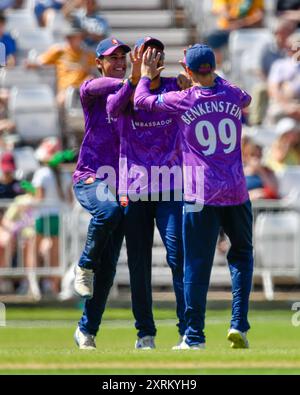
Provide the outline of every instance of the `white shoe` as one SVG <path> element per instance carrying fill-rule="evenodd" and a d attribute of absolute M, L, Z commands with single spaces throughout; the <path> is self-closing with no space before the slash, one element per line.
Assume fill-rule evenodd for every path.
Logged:
<path fill-rule="evenodd" d="M 155 347 L 154 336 L 145 336 L 141 338 L 139 338 L 137 339 L 135 345 L 135 349 L 139 349 L 146 350 L 155 349 Z"/>
<path fill-rule="evenodd" d="M 93 292 L 94 274 L 93 270 L 89 269 L 81 268 L 80 266 L 76 265 L 75 270 L 74 291 L 75 289 L 76 294 L 86 299 L 91 299 L 93 296 Z"/>
<path fill-rule="evenodd" d="M 205 349 L 205 343 L 199 343 L 191 346 L 186 343 L 186 336 L 183 336 L 182 342 L 178 345 L 173 347 L 172 350 L 196 350 Z"/>
<path fill-rule="evenodd" d="M 242 332 L 236 329 L 231 328 L 228 332 L 227 338 L 230 342 L 231 340 L 231 348 L 236 348 L 234 349 L 243 348 L 241 349 L 249 348 L 249 343 L 247 339 L 247 332 Z"/>
<path fill-rule="evenodd" d="M 86 350 L 96 350 L 95 337 L 94 335 L 84 334 L 82 331 L 81 332 L 79 327 L 78 326 L 75 332 L 74 337 L 75 342 L 79 348 L 79 349 Z"/>
<path fill-rule="evenodd" d="M 176 350 L 178 346 L 182 343 L 183 339 L 183 336 L 179 336 L 179 338 L 178 342 L 174 347 L 173 345 L 172 350 Z"/>

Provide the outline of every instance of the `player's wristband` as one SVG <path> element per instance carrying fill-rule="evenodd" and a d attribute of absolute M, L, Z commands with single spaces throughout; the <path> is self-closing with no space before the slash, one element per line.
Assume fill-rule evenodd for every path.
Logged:
<path fill-rule="evenodd" d="M 137 82 L 135 85 L 130 79 L 129 77 L 127 80 L 127 81 L 130 86 L 130 87 L 134 88 L 137 86 Z"/>

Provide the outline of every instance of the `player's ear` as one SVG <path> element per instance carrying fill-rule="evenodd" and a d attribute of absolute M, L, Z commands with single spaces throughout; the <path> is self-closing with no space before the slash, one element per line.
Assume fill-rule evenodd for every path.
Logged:
<path fill-rule="evenodd" d="M 98 71 L 102 74 L 103 70 L 102 71 L 103 63 L 102 59 L 98 58 L 95 59 L 95 60 Z"/>

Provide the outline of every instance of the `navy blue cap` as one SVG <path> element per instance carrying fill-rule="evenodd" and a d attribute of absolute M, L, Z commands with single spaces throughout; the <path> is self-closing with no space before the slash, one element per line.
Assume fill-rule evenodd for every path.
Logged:
<path fill-rule="evenodd" d="M 186 65 L 193 71 L 201 73 L 208 73 L 212 71 L 216 66 L 215 56 L 213 50 L 209 46 L 202 44 L 196 44 L 189 48 L 188 49 L 186 54 L 185 61 Z"/>
<path fill-rule="evenodd" d="M 108 38 L 103 40 L 101 40 L 96 49 L 96 53 L 97 57 L 111 55 L 115 50 L 119 48 L 123 48 L 124 49 L 126 53 L 131 51 L 131 48 L 127 45 L 125 44 L 121 41 L 115 38 Z"/>
<path fill-rule="evenodd" d="M 135 46 L 139 48 L 140 46 L 144 44 L 145 45 L 150 46 L 151 44 L 160 48 L 161 48 L 162 51 L 164 51 L 164 44 L 159 40 L 155 38 L 148 36 L 147 37 L 141 38 L 136 41 Z"/>

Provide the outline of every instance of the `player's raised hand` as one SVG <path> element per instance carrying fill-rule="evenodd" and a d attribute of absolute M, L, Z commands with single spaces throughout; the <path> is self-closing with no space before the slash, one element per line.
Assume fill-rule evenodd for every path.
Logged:
<path fill-rule="evenodd" d="M 142 55 L 143 57 L 144 44 L 139 47 L 139 48 L 135 46 L 133 51 L 130 54 L 130 58 L 132 66 L 131 73 L 129 80 L 133 83 L 131 84 L 136 85 L 140 79 L 141 73 Z"/>
<path fill-rule="evenodd" d="M 181 65 L 184 71 L 181 72 L 177 77 L 177 83 L 181 90 L 184 90 L 190 88 L 192 85 L 192 81 L 190 76 L 187 70 L 185 57 L 186 58 L 187 49 L 185 47 L 184 52 L 184 57 L 181 61 L 180 59 L 179 62 Z"/>
<path fill-rule="evenodd" d="M 184 56 L 183 59 L 179 60 L 179 62 L 182 67 L 187 74 L 186 62 L 185 58 L 186 58 L 187 49 L 185 48 L 183 52 L 184 52 Z M 189 47 L 191 47 L 190 45 Z"/>
<path fill-rule="evenodd" d="M 150 78 L 152 80 L 158 76 L 164 69 L 163 65 L 162 67 L 157 67 L 161 57 L 161 53 L 156 51 L 156 49 L 148 47 L 143 56 L 141 68 L 141 76 Z"/>
<path fill-rule="evenodd" d="M 192 81 L 188 73 L 184 72 L 181 72 L 177 77 L 177 84 L 181 90 L 184 90 L 190 88 L 192 85 Z"/>

